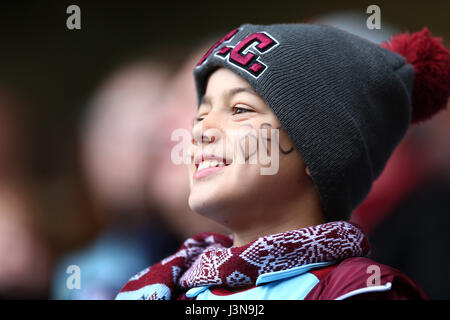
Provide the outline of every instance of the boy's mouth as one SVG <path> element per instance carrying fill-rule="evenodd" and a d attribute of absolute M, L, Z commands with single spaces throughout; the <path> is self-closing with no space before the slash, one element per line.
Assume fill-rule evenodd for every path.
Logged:
<path fill-rule="evenodd" d="M 203 160 L 201 163 L 197 164 L 196 165 L 197 171 L 199 171 L 207 168 L 216 167 L 221 167 L 225 166 L 225 163 L 223 161 L 213 160 Z"/>
<path fill-rule="evenodd" d="M 200 155 L 195 158 L 194 162 L 196 169 L 194 173 L 194 179 L 198 179 L 207 175 L 211 173 L 219 171 L 224 169 L 225 167 L 230 165 L 232 161 L 225 158 L 220 157 L 213 155 Z"/>

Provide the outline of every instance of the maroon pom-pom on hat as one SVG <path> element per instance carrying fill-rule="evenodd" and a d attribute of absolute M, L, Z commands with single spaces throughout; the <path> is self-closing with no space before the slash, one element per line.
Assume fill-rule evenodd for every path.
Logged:
<path fill-rule="evenodd" d="M 407 62 L 413 66 L 415 71 L 415 75 L 412 100 L 413 109 L 412 116 L 412 123 L 416 123 L 424 121 L 430 118 L 446 107 L 450 94 L 450 51 L 443 46 L 441 38 L 433 37 L 427 28 L 423 28 L 421 31 L 412 34 L 406 33 L 393 36 L 389 42 L 382 43 L 381 46 L 399 54 L 406 58 Z"/>

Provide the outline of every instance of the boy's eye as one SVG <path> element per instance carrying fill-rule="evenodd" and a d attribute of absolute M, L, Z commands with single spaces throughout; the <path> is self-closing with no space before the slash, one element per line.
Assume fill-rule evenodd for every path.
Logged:
<path fill-rule="evenodd" d="M 255 111 L 249 108 L 245 108 L 240 105 L 236 105 L 232 107 L 233 111 L 233 115 L 236 114 L 244 113 L 249 112 L 253 112 Z"/>
<path fill-rule="evenodd" d="M 254 110 L 249 107 L 243 107 L 246 105 L 237 104 L 239 105 L 236 105 L 231 108 L 232 110 L 232 115 L 250 112 L 254 112 Z M 194 125 L 199 122 L 200 122 L 206 118 L 207 114 L 203 114 L 194 118 Z"/>
<path fill-rule="evenodd" d="M 194 125 L 199 122 L 203 120 L 205 117 L 205 115 L 201 115 L 203 116 L 199 116 L 195 118 L 194 119 Z"/>

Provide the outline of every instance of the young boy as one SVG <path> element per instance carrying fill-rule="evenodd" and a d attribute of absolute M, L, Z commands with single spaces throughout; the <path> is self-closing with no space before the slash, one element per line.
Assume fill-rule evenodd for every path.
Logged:
<path fill-rule="evenodd" d="M 370 250 L 368 241 L 359 227 L 347 221 L 352 211 L 364 198 L 392 152 L 405 133 L 410 123 L 425 120 L 445 106 L 450 92 L 450 52 L 424 29 L 421 33 L 396 37 L 383 48 L 350 34 L 331 27 L 303 24 L 290 24 L 263 26 L 246 24 L 230 32 L 207 53 L 196 66 L 194 73 L 199 101 L 198 115 L 192 131 L 193 162 L 190 166 L 191 189 L 189 203 L 191 209 L 224 225 L 233 232 L 230 236 L 208 233 L 200 234 L 187 240 L 177 253 L 131 278 L 118 295 L 117 299 L 275 299 L 425 299 L 426 295 L 416 283 L 398 271 L 367 258 Z M 250 160 L 265 152 L 270 156 L 270 165 L 276 164 L 274 171 L 263 173 L 269 164 Z M 247 129 L 252 134 L 236 135 L 242 128 Z"/>

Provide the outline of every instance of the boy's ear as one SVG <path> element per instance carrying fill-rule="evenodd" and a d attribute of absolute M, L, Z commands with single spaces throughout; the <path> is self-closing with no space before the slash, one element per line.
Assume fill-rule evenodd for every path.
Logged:
<path fill-rule="evenodd" d="M 311 177 L 311 174 L 308 168 L 306 167 L 305 166 L 305 171 L 308 176 Z"/>

